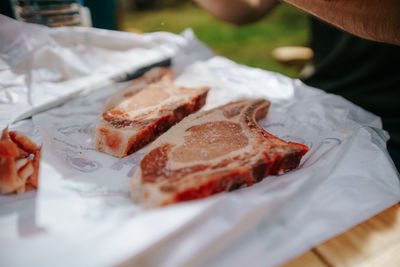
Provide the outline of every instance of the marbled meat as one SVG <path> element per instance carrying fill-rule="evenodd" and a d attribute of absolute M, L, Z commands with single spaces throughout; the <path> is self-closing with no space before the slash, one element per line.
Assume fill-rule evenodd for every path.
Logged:
<path fill-rule="evenodd" d="M 282 174 L 298 166 L 303 155 L 308 151 L 308 147 L 302 144 L 284 141 L 272 135 L 263 129 L 256 121 L 266 116 L 270 103 L 263 99 L 243 99 L 214 109 L 190 115 L 174 126 L 152 143 L 140 163 L 131 181 L 131 194 L 134 201 L 145 207 L 163 206 L 173 203 L 203 198 L 219 193 L 233 190 L 259 182 L 269 174 L 277 175 Z"/>
<path fill-rule="evenodd" d="M 186 116 L 200 109 L 205 103 L 209 87 L 190 88 L 180 87 L 173 84 L 173 73 L 171 69 L 162 67 L 156 67 L 147 72 L 140 78 L 133 81 L 112 95 L 108 100 L 105 105 L 103 113 L 96 127 L 95 146 L 98 151 L 105 152 L 117 157 L 123 157 L 138 150 L 152 141 L 159 135 Z"/>

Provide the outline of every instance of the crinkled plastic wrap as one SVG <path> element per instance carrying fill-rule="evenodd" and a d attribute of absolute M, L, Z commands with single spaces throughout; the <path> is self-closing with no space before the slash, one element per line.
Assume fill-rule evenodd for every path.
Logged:
<path fill-rule="evenodd" d="M 281 176 L 270 176 L 253 186 L 208 198 L 151 210 L 144 210 L 130 201 L 128 183 L 147 147 L 122 159 L 97 152 L 92 145 L 95 126 L 101 114 L 105 100 L 123 84 L 113 84 L 74 99 L 59 106 L 34 115 L 33 119 L 12 126 L 33 134 L 37 128 L 43 143 L 39 190 L 18 196 L 0 196 L 0 259 L 7 266 L 244 266 L 250 262 L 257 266 L 277 266 L 361 222 L 399 201 L 400 193 L 398 175 L 385 148 L 387 136 L 381 127 L 380 119 L 340 97 L 326 93 L 279 74 L 239 65 L 225 58 L 211 55 L 209 51 L 187 31 L 184 35 L 171 35 L 178 49 L 172 54 L 172 66 L 177 76 L 176 83 L 188 86 L 207 85 L 211 87 L 204 110 L 244 97 L 264 97 L 272 102 L 269 114 L 260 123 L 268 131 L 285 140 L 306 144 L 311 149 L 304 157 L 299 167 Z M 163 40 L 154 41 L 151 35 L 135 36 L 140 43 L 150 39 L 149 44 L 163 45 Z M 60 30 L 57 40 L 76 31 L 78 36 L 82 29 Z M 102 31 L 103 36 L 127 36 L 126 33 Z M 120 39 L 108 40 L 110 48 L 121 46 Z M 144 54 L 139 59 L 144 63 L 153 61 Z M 92 57 L 85 59 L 91 63 Z"/>
<path fill-rule="evenodd" d="M 21 23 L 0 14 L 0 127 L 4 128 L 7 124 L 29 117 L 34 114 L 62 103 L 69 99 L 119 80 L 131 75 L 141 68 L 168 59 L 187 43 L 185 37 L 165 32 L 143 35 L 103 30 L 99 29 L 73 27 L 48 28 L 40 25 Z"/>

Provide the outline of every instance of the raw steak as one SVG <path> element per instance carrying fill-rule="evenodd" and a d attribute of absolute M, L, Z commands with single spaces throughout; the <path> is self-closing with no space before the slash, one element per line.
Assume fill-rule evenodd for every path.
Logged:
<path fill-rule="evenodd" d="M 256 121 L 266 116 L 270 103 L 263 99 L 243 99 L 209 111 L 192 114 L 184 119 L 152 143 L 142 160 L 131 181 L 131 187 L 132 199 L 146 207 L 161 206 L 184 201 L 202 198 L 218 193 L 237 189 L 244 186 L 249 186 L 261 180 L 269 174 L 282 174 L 297 167 L 302 157 L 308 150 L 307 146 L 282 140 L 265 131 Z"/>
<path fill-rule="evenodd" d="M 105 104 L 104 111 L 100 120 L 96 127 L 95 146 L 98 151 L 105 152 L 117 157 L 123 157 L 136 151 L 146 145 L 179 121 L 184 117 L 200 109 L 205 103 L 209 87 L 191 88 L 178 87 L 173 84 L 173 74 L 172 70 L 162 67 L 156 67 L 147 72 L 140 78 L 135 80 L 112 95 Z"/>
<path fill-rule="evenodd" d="M 40 160 L 41 148 L 31 141 L 28 137 L 17 131 L 8 132 L 6 127 L 2 132 L 0 140 L 0 194 L 18 193 L 18 194 L 22 193 L 38 187 L 38 175 Z"/>

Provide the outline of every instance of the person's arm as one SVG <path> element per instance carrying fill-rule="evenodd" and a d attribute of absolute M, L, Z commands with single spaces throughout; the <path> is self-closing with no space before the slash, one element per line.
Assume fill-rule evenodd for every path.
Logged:
<path fill-rule="evenodd" d="M 390 43 L 400 45 L 400 0 L 283 0 L 321 19 L 355 35 L 371 40 Z M 194 0 L 201 6 L 218 18 L 222 20 L 240 25 L 255 21 L 267 13 L 278 1 L 274 0 Z"/>
<path fill-rule="evenodd" d="M 277 0 L 193 0 L 198 4 L 218 19 L 238 25 L 243 25 L 249 23 L 254 22 L 258 20 L 269 12 L 279 1 Z"/>
<path fill-rule="evenodd" d="M 367 39 L 395 44 L 400 45 L 400 0 L 284 0 L 287 2 L 314 15 L 315 16 L 340 28 L 353 34 Z"/>

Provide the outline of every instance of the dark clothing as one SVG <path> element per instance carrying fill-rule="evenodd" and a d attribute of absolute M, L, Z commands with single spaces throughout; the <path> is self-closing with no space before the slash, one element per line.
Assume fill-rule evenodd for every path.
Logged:
<path fill-rule="evenodd" d="M 376 42 L 363 39 L 342 31 L 315 18 L 311 18 L 311 47 L 314 52 L 313 63 L 316 71 L 310 76 L 303 80 L 307 84 L 322 89 L 328 92 L 340 95 L 369 111 L 381 117 L 383 124 L 383 128 L 388 131 L 391 137 L 390 144 L 394 150 L 400 151 L 400 46 L 393 45 Z M 399 162 L 397 164 L 399 170 Z"/>
<path fill-rule="evenodd" d="M 90 9 L 93 27 L 111 30 L 117 30 L 116 19 L 116 0 L 84 0 L 85 5 Z"/>
<path fill-rule="evenodd" d="M 388 151 L 392 159 L 395 164 L 398 171 L 400 172 L 400 149 L 397 147 L 391 144 L 390 140 L 388 143 L 387 149 L 388 147 Z"/>
<path fill-rule="evenodd" d="M 1 1 L 0 4 L 0 14 L 13 18 L 14 18 L 14 16 L 10 1 L 8 0 L 4 1 Z"/>

